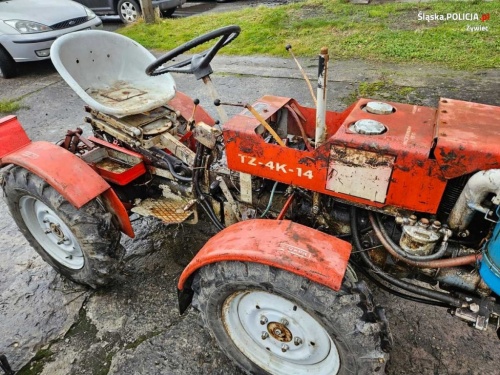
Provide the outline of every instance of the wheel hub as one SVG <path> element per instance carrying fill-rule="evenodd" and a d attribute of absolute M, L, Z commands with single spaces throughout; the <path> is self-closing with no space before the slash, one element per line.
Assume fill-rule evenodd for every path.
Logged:
<path fill-rule="evenodd" d="M 50 231 L 57 237 L 62 240 L 64 240 L 65 239 L 64 234 L 61 229 L 59 225 L 55 223 L 51 222 L 49 225 Z"/>
<path fill-rule="evenodd" d="M 257 290 L 247 291 L 236 292 L 227 298 L 222 309 L 224 326 L 228 334 L 240 351 L 255 363 L 268 372 L 278 375 L 286 375 L 300 373 L 336 374 L 340 366 L 338 350 L 327 332 L 313 316 L 293 302 L 275 294 Z"/>
<path fill-rule="evenodd" d="M 284 324 L 277 322 L 272 322 L 268 324 L 267 329 L 270 335 L 275 339 L 281 342 L 288 342 L 292 341 L 293 337 L 292 333 Z"/>

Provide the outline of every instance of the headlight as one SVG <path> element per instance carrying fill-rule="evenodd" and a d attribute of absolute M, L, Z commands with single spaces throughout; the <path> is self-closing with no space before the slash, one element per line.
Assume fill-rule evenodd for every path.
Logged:
<path fill-rule="evenodd" d="M 96 14 L 90 9 L 86 7 L 84 7 L 85 10 L 87 14 L 87 19 L 90 20 L 96 17 Z"/>
<path fill-rule="evenodd" d="M 22 34 L 38 33 L 52 30 L 50 27 L 36 22 L 23 20 L 7 20 L 3 22 L 12 27 Z"/>

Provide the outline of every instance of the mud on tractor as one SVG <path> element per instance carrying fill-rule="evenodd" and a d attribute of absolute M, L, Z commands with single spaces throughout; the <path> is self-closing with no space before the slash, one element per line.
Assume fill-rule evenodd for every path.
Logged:
<path fill-rule="evenodd" d="M 61 143 L 31 142 L 14 115 L 0 120 L 0 162 L 3 168 L 2 189 L 12 216 L 31 245 L 56 271 L 76 282 L 96 288 L 111 281 L 122 265 L 121 233 L 133 238 L 130 213 L 155 217 L 168 224 L 211 222 L 218 232 L 201 249 L 179 277 L 178 286 L 180 311 L 184 312 L 190 304 L 200 311 L 206 326 L 225 353 L 245 371 L 254 374 L 384 374 L 392 340 L 384 310 L 374 302 L 366 283 L 358 278 L 359 273 L 390 292 L 414 301 L 441 306 L 480 330 L 499 327 L 500 261 L 500 107 L 440 98 L 438 108 L 360 99 L 341 113 L 326 110 L 327 50 L 321 50 L 316 97 L 311 89 L 316 108 L 302 106 L 292 98 L 264 96 L 252 104 L 222 102 L 210 78 L 210 63 L 218 51 L 237 37 L 241 28 L 230 26 L 202 35 L 156 59 L 149 51 L 124 36 L 100 31 L 87 31 L 69 34 L 55 41 L 51 53 L 55 67 L 85 103 L 94 136 L 85 138 L 80 129 L 69 131 Z M 213 119 L 197 102 L 177 90 L 170 72 L 192 74 L 204 83 L 217 108 L 218 120 Z M 213 46 L 178 63 L 171 60 L 213 39 Z M 241 112 L 228 120 L 224 106 L 241 106 Z"/>

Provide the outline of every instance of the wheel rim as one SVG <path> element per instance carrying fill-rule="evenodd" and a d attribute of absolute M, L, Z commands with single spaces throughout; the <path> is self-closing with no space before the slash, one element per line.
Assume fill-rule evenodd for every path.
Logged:
<path fill-rule="evenodd" d="M 263 369 L 273 374 L 280 375 L 288 375 L 309 373 L 326 374 L 337 374 L 340 367 L 340 357 L 336 346 L 324 328 L 319 324 L 317 320 L 295 303 L 277 295 L 261 291 L 240 291 L 231 295 L 223 304 L 222 313 L 223 324 L 229 336 L 241 352 L 253 362 Z"/>
<path fill-rule="evenodd" d="M 33 197 L 27 196 L 23 196 L 19 201 L 21 215 L 27 227 L 35 239 L 54 260 L 65 267 L 76 270 L 82 268 L 84 264 L 84 259 L 82 250 L 75 236 L 69 228 L 57 214 L 41 201 Z"/>
<path fill-rule="evenodd" d="M 123 2 L 120 8 L 120 12 L 123 19 L 130 23 L 137 21 L 139 15 L 135 5 L 129 2 Z"/>

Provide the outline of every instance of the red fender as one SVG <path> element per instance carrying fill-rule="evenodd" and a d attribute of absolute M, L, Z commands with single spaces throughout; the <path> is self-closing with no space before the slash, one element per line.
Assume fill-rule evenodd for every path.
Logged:
<path fill-rule="evenodd" d="M 209 264 L 224 261 L 239 261 L 259 263 L 283 269 L 335 290 L 339 291 L 351 251 L 351 244 L 347 242 L 305 226 L 286 220 L 274 220 L 256 219 L 239 222 L 223 230 L 211 238 L 183 271 L 178 282 L 178 289 L 182 292 L 189 277 L 197 270 Z"/>
<path fill-rule="evenodd" d="M 0 120 L 0 166 L 8 164 L 14 164 L 22 167 L 37 175 L 48 183 L 76 208 L 80 208 L 91 200 L 100 195 L 109 211 L 113 213 L 118 220 L 122 231 L 130 237 L 134 237 L 134 233 L 127 213 L 123 205 L 107 182 L 81 159 L 63 148 L 48 142 L 31 142 L 15 117 L 10 116 Z M 12 137 L 15 133 L 18 137 Z"/>
<path fill-rule="evenodd" d="M 168 105 L 174 109 L 180 112 L 182 116 L 186 119 L 190 119 L 193 113 L 194 105 L 193 99 L 181 92 L 177 90 L 175 97 L 168 102 Z M 207 113 L 203 107 L 198 106 L 194 114 L 194 119 L 196 123 L 200 122 L 200 121 L 212 126 L 216 123 L 213 118 Z"/>

